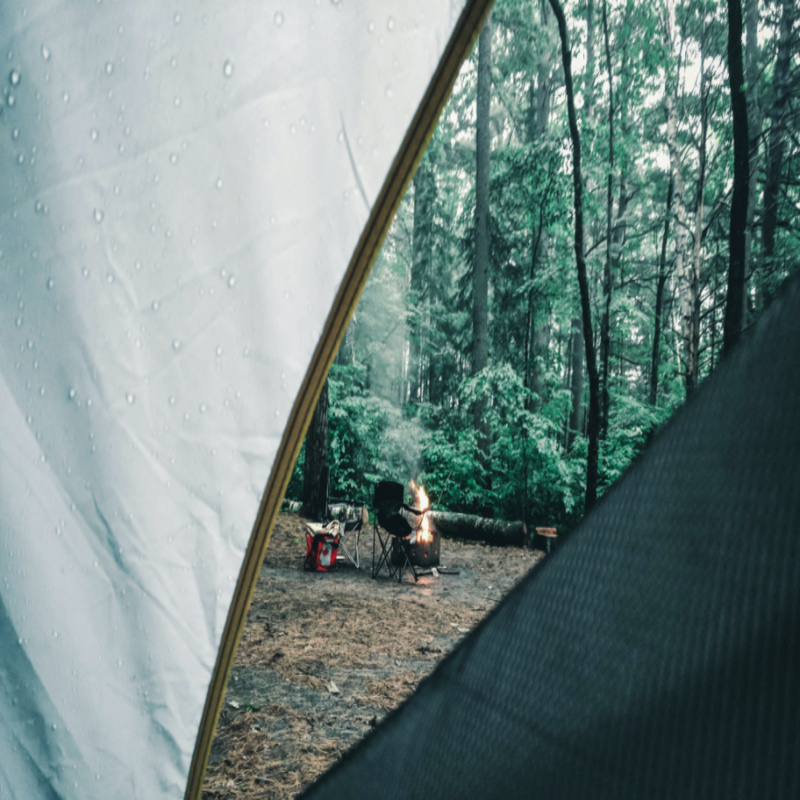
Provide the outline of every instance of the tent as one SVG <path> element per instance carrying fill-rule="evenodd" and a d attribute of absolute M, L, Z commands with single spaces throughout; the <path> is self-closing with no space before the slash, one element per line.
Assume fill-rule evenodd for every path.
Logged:
<path fill-rule="evenodd" d="M 318 391 L 386 228 L 489 3 L 459 0 L 252 2 L 35 2 L 0 5 L 4 73 L 0 125 L 0 442 L 0 798 L 161 798 L 197 795 L 236 642 L 273 519 Z"/>
<path fill-rule="evenodd" d="M 317 392 L 380 241 L 459 65 L 488 10 L 485 2 L 333 0 L 297 3 L 55 3 L 3 3 L 0 19 L 7 69 L 0 126 L 0 417 L 4 433 L 0 445 L 0 798 L 197 797 L 228 670 L 271 525 Z M 800 421 L 794 407 L 800 382 L 800 291 L 796 285 L 739 351 L 714 376 L 582 527 L 423 684 L 417 694 L 310 791 L 310 796 L 727 797 L 798 796 L 800 565 L 797 552 Z"/>

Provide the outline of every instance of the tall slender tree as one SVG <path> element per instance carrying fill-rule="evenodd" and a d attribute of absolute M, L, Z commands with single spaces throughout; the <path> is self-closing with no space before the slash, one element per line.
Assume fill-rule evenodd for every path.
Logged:
<path fill-rule="evenodd" d="M 591 309 L 585 256 L 583 202 L 583 189 L 581 169 L 581 146 L 575 106 L 571 64 L 572 59 L 565 16 L 559 0 L 549 0 L 558 23 L 568 107 L 568 117 L 573 156 L 573 182 L 575 219 L 574 230 L 574 246 L 581 302 L 586 361 L 589 384 L 589 411 L 587 423 L 588 446 L 586 487 L 584 509 L 587 513 L 596 503 L 599 465 L 600 401 L 599 394 L 599 382 L 592 330 Z"/>
<path fill-rule="evenodd" d="M 741 0 L 727 0 L 729 25 L 728 32 L 728 67 L 733 123 L 734 175 L 730 217 L 728 286 L 724 322 L 723 352 L 728 352 L 737 342 L 743 327 L 743 309 L 745 286 L 745 241 L 750 169 L 747 104 L 742 47 L 742 37 L 743 29 Z"/>

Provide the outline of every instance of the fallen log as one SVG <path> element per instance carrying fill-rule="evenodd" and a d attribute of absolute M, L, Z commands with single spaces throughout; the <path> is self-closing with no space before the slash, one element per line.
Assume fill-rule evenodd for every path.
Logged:
<path fill-rule="evenodd" d="M 327 506 L 327 520 L 331 520 L 348 521 L 360 518 L 363 525 L 368 524 L 369 517 L 369 513 L 365 505 L 356 505 L 343 502 L 335 502 Z M 302 502 L 284 499 L 280 509 L 285 512 L 296 513 L 301 513 L 302 509 Z"/>
<path fill-rule="evenodd" d="M 528 543 L 527 527 L 525 523 L 521 521 L 508 522 L 500 520 L 490 519 L 472 515 L 439 511 L 431 511 L 429 517 L 432 527 L 443 536 L 450 538 L 461 538 L 486 542 L 495 545 L 515 545 L 520 546 Z"/>

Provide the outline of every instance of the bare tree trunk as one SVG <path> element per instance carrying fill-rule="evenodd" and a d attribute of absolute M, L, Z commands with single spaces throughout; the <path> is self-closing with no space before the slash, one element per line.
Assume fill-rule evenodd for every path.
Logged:
<path fill-rule="evenodd" d="M 575 218 L 575 251 L 582 310 L 582 319 L 590 399 L 587 432 L 588 436 L 587 481 L 584 511 L 588 512 L 596 503 L 599 462 L 599 428 L 600 418 L 599 381 L 592 332 L 591 310 L 584 247 L 584 230 L 580 139 L 575 108 L 571 68 L 571 57 L 565 16 L 559 0 L 549 0 L 557 19 L 561 42 L 570 131 L 573 153 L 573 179 Z"/>
<path fill-rule="evenodd" d="M 477 374 L 488 365 L 488 297 L 490 246 L 489 215 L 490 163 L 490 137 L 489 120 L 491 97 L 491 14 L 480 35 L 479 45 L 476 114 L 476 169 L 475 258 L 473 268 L 473 318 L 472 375 Z M 474 426 L 478 434 L 478 457 L 485 480 L 483 490 L 488 490 L 491 484 L 490 465 L 490 446 L 488 430 L 483 418 L 485 405 L 483 401 L 476 403 L 474 411 Z M 483 513 L 491 515 L 488 507 Z"/>
<path fill-rule="evenodd" d="M 585 347 L 581 317 L 574 317 L 571 322 L 570 365 L 570 381 L 571 409 L 568 428 L 567 441 L 567 450 L 571 449 L 576 435 L 582 430 L 584 353 Z"/>
<path fill-rule="evenodd" d="M 433 244 L 433 206 L 435 191 L 435 180 L 427 160 L 423 158 L 413 179 L 414 197 L 412 244 L 412 260 L 410 290 L 407 297 L 409 318 L 409 400 L 413 403 L 425 402 L 426 398 L 427 382 L 427 354 L 424 341 L 428 320 L 430 301 L 429 289 Z"/>
<path fill-rule="evenodd" d="M 747 106 L 742 51 L 742 19 L 741 0 L 727 0 L 729 21 L 728 44 L 728 64 L 733 122 L 734 174 L 730 221 L 728 285 L 723 332 L 723 352 L 728 353 L 738 340 L 743 328 L 743 309 L 745 286 L 745 237 L 749 184 L 749 148 Z"/>
<path fill-rule="evenodd" d="M 784 145 L 786 132 L 786 114 L 788 102 L 788 80 L 792 54 L 791 37 L 795 11 L 794 0 L 784 0 L 779 29 L 778 48 L 774 76 L 774 95 L 771 112 L 771 119 L 766 160 L 766 175 L 763 196 L 762 246 L 761 257 L 761 280 L 764 303 L 769 304 L 773 290 L 772 278 L 774 271 L 773 263 L 777 222 L 779 181 L 783 162 Z"/>
<path fill-rule="evenodd" d="M 703 249 L 703 230 L 707 145 L 708 120 L 705 63 L 705 24 L 703 20 L 700 47 L 700 95 L 701 133 L 698 157 L 698 177 L 696 190 L 695 217 L 692 256 L 689 277 L 690 316 L 689 320 L 687 373 L 691 370 L 687 386 L 696 387 L 699 379 L 700 311 L 700 287 Z"/>
<path fill-rule="evenodd" d="M 675 267 L 678 283 L 680 328 L 684 354 L 684 379 L 687 397 L 694 389 L 693 377 L 695 373 L 690 345 L 692 309 L 689 269 L 689 245 L 690 235 L 687 222 L 686 199 L 680 144 L 678 140 L 678 116 L 677 112 L 678 70 L 676 51 L 677 32 L 676 26 L 675 0 L 665 0 L 665 16 L 663 21 L 670 62 L 665 71 L 665 99 L 667 143 L 670 160 L 671 179 L 673 187 L 673 196 L 675 256 Z"/>
<path fill-rule="evenodd" d="M 613 79 L 607 15 L 607 1 L 603 0 L 602 9 L 602 19 L 609 90 L 608 117 L 609 132 L 608 145 L 608 164 L 606 210 L 606 253 L 602 283 L 604 304 L 600 327 L 601 399 L 601 411 L 600 438 L 606 440 L 608 428 L 610 402 L 609 385 L 610 321 L 612 295 L 613 203 L 614 151 L 614 106 Z"/>
<path fill-rule="evenodd" d="M 670 179 L 668 191 L 665 219 L 661 247 L 659 269 L 657 278 L 653 343 L 651 362 L 649 404 L 654 407 L 657 405 L 660 356 L 660 344 L 662 325 L 664 291 L 667 279 L 667 247 L 672 209 L 673 189 L 672 179 Z"/>
<path fill-rule="evenodd" d="M 752 256 L 755 210 L 757 199 L 757 177 L 760 159 L 760 145 L 762 121 L 758 90 L 759 82 L 758 43 L 757 39 L 759 16 L 758 0 L 746 0 L 745 19 L 746 47 L 747 102 L 749 141 L 749 181 L 746 234 L 745 239 L 745 263 L 746 281 L 753 271 Z M 746 303 L 743 311 L 746 320 L 747 311 Z"/>
<path fill-rule="evenodd" d="M 303 473 L 303 496 L 302 515 L 310 519 L 323 520 L 327 506 L 329 472 L 328 463 L 328 383 L 326 379 L 312 417 L 305 443 L 305 457 Z"/>

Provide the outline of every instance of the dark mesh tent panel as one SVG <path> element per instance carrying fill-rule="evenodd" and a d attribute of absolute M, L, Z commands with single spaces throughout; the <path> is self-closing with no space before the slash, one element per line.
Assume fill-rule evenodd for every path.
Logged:
<path fill-rule="evenodd" d="M 307 793 L 310 798 L 396 797 L 601 798 L 800 798 L 800 417 L 800 285 L 795 281 L 787 294 L 704 385 L 637 464 L 562 547 L 524 581 L 403 706 Z"/>

